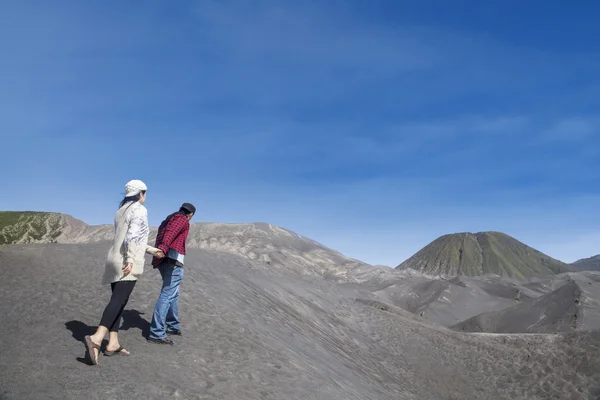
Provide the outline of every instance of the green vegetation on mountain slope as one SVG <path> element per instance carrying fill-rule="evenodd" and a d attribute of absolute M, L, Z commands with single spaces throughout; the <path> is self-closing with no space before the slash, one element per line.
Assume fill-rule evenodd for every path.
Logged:
<path fill-rule="evenodd" d="M 0 211 L 0 244 L 26 243 L 41 242 L 54 242 L 61 233 L 62 229 L 61 214 L 44 212 L 33 212 L 27 211 L 23 212 L 7 211 Z"/>
<path fill-rule="evenodd" d="M 498 232 L 481 232 L 476 234 L 470 233 L 460 233 L 441 236 L 429 244 L 397 267 L 398 269 L 411 268 L 430 275 L 465 276 L 475 276 L 489 274 L 494 274 L 506 277 L 522 278 L 534 275 L 556 274 L 571 271 L 569 265 L 548 256 L 528 246 L 508 235 Z"/>

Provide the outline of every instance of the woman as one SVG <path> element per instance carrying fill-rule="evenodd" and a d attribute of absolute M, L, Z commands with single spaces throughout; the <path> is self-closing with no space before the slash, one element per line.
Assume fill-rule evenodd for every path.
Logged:
<path fill-rule="evenodd" d="M 144 263 L 144 254 L 148 253 L 160 258 L 164 257 L 164 253 L 159 249 L 147 245 L 149 233 L 147 217 L 147 211 L 144 205 L 147 187 L 141 180 L 132 180 L 125 185 L 126 190 L 125 197 L 121 202 L 114 221 L 115 233 L 112 246 L 108 252 L 102 284 L 110 284 L 112 291 L 111 299 L 104 311 L 99 325 L 94 335 L 85 336 L 86 345 L 92 366 L 98 364 L 98 357 L 101 343 L 108 332 L 109 334 L 109 341 L 104 354 L 110 356 L 118 354 L 129 355 L 128 351 L 119 344 L 118 331 L 121 321 L 121 316 L 136 283 L 138 276 L 143 273 Z"/>

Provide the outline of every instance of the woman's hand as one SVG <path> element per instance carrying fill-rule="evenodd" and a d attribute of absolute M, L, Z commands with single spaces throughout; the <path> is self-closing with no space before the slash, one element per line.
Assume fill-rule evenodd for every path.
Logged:
<path fill-rule="evenodd" d="M 155 253 L 155 257 L 159 258 L 160 259 L 165 257 L 164 251 L 160 250 L 159 251 Z"/>
<path fill-rule="evenodd" d="M 133 264 L 131 263 L 126 263 L 122 269 L 124 273 L 124 276 L 127 276 L 131 271 L 133 267 Z"/>

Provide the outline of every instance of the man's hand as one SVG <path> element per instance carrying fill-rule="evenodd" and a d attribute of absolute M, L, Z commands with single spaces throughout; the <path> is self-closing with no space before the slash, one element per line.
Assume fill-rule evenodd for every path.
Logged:
<path fill-rule="evenodd" d="M 133 267 L 133 264 L 131 263 L 126 263 L 122 269 L 124 273 L 124 276 L 127 276 L 131 271 Z"/>
<path fill-rule="evenodd" d="M 159 251 L 155 253 L 155 257 L 156 257 L 160 259 L 164 258 L 165 256 L 164 252 L 161 250 L 159 250 Z"/>

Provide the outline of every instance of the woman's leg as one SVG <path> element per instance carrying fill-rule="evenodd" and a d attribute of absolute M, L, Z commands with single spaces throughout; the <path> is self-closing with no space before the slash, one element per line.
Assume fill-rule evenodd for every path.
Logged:
<path fill-rule="evenodd" d="M 124 300 L 117 316 L 113 323 L 109 329 L 109 342 L 106 349 L 108 351 L 114 351 L 118 349 L 120 345 L 118 338 L 118 331 L 121 324 L 123 311 L 127 303 L 128 303 L 129 297 L 135 285 L 136 281 L 123 281 L 118 283 L 122 286 L 126 286 L 126 289 L 123 290 L 127 296 Z M 124 352 L 128 353 L 125 349 Z"/>
<path fill-rule="evenodd" d="M 122 312 L 128 300 L 136 281 L 119 281 L 111 284 L 112 294 L 111 298 L 104 311 L 99 325 L 95 334 L 91 336 L 92 341 L 97 344 L 100 345 L 110 328 L 118 330 L 119 325 Z"/>

